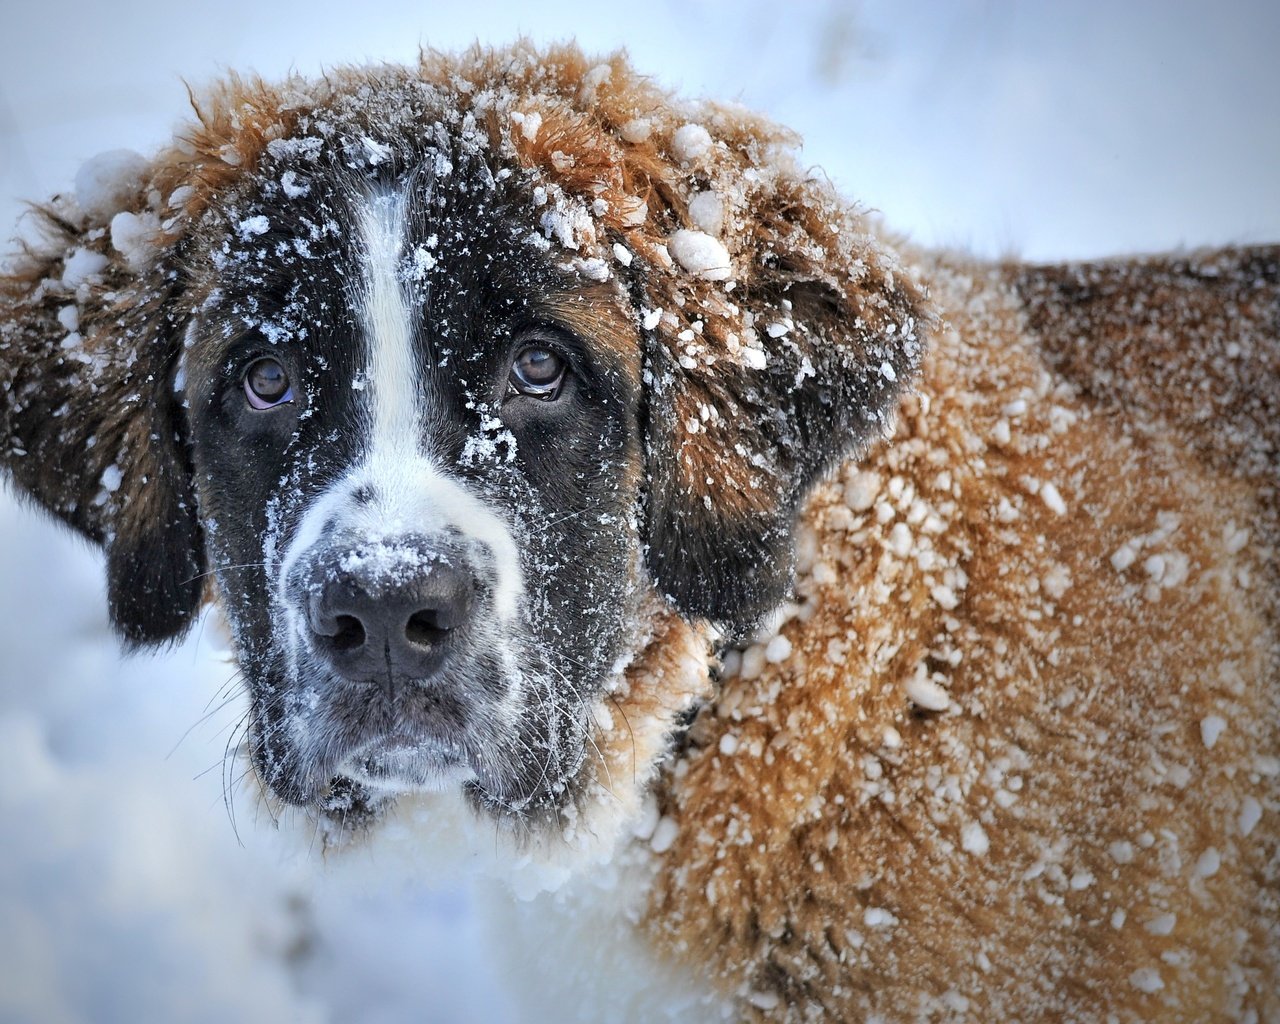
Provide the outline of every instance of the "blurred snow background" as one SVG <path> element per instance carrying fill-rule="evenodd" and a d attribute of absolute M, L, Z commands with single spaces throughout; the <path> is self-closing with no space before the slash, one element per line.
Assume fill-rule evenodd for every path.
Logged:
<path fill-rule="evenodd" d="M 73 0 L 55 6 L 7 2 L 0 12 L 0 230 L 12 234 L 24 200 L 69 187 L 79 162 L 111 147 L 152 151 L 185 112 L 184 78 L 198 84 L 228 67 L 272 75 L 364 60 L 412 60 L 420 43 L 446 49 L 527 34 L 540 41 L 576 37 L 588 52 L 628 47 L 636 66 L 685 93 L 741 100 L 802 132 L 807 162 L 823 167 L 844 193 L 882 211 L 888 223 L 925 243 L 1042 260 L 1280 238 L 1280 6 L 1271 2 L 989 3 L 705 3 L 653 0 L 641 6 L 350 2 L 185 4 Z M 5 494 L 0 503 L 0 1022 L 263 1021 L 499 1022 L 523 1020 L 486 955 L 486 940 L 467 889 L 435 877 L 412 879 L 369 854 L 362 872 L 328 873 L 284 848 L 247 799 L 237 804 L 238 839 L 223 805 L 222 748 L 241 711 L 216 631 L 198 628 L 186 643 L 162 655 L 122 660 L 107 629 L 99 557 Z"/>

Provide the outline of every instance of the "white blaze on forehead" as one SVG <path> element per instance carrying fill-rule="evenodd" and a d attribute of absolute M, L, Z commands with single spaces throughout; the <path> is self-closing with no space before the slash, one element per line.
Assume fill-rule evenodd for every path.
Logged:
<path fill-rule="evenodd" d="M 430 536 L 450 531 L 485 548 L 484 563 L 473 567 L 491 571 L 494 590 L 494 616 L 501 621 L 514 617 L 523 588 L 518 549 L 509 527 L 488 504 L 436 465 L 425 445 L 424 381 L 416 344 L 413 309 L 399 272 L 408 230 L 407 199 L 402 191 L 366 197 L 358 211 L 359 245 L 363 283 L 356 301 L 368 353 L 360 387 L 364 435 L 354 463 L 342 477 L 320 494 L 306 511 L 281 565 L 281 586 L 300 557 L 323 539 L 326 524 L 355 543 L 389 541 L 404 535 Z M 366 489 L 370 498 L 360 502 L 355 495 Z"/>
<path fill-rule="evenodd" d="M 359 210 L 365 281 L 360 310 L 369 347 L 367 375 L 371 405 L 371 459 L 376 462 L 389 459 L 396 463 L 418 455 L 422 425 L 420 369 L 414 346 L 412 315 L 398 272 L 406 231 L 406 202 L 403 192 L 372 197 Z"/>

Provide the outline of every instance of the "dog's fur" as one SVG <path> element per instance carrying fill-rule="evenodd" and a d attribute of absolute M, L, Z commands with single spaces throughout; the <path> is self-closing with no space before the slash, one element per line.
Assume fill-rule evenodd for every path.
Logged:
<path fill-rule="evenodd" d="M 129 644 L 157 644 L 182 633 L 206 599 L 227 611 L 252 692 L 251 755 L 268 792 L 326 820 L 336 836 L 375 829 L 401 787 L 450 785 L 526 847 L 592 872 L 584 847 L 640 864 L 642 911 L 632 925 L 656 958 L 701 979 L 742 1020 L 1280 1020 L 1280 680 L 1277 479 L 1280 474 L 1280 248 L 1068 267 L 997 265 L 910 250 L 792 163 L 788 134 L 736 108 L 683 105 L 613 59 L 517 46 L 273 86 L 235 78 L 197 102 L 198 122 L 104 213 L 58 198 L 39 212 L 45 236 L 13 261 L 0 298 L 3 462 L 20 490 L 105 547 L 112 621 Z M 296 625 L 333 566 L 377 550 L 379 587 L 446 556 L 476 578 L 475 619 L 431 693 L 388 672 L 385 695 L 339 682 Z M 566 393 L 549 404 L 502 397 L 513 345 L 550 336 L 574 354 Z M 287 412 L 246 413 L 238 373 L 264 351 L 286 360 L 301 396 Z M 396 377 L 377 353 L 398 315 L 421 350 L 412 417 L 383 423 Z M 378 276 L 382 234 L 395 276 Z"/>

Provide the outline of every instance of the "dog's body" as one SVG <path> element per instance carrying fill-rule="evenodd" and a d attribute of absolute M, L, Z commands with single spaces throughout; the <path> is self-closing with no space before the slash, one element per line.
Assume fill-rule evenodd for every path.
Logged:
<path fill-rule="evenodd" d="M 1276 566 L 1280 422 L 1280 249 L 1063 269 L 978 265 L 955 257 L 909 255 L 780 156 L 787 137 L 737 110 L 680 107 L 615 61 L 515 50 L 273 88 L 235 82 L 212 101 L 195 131 L 101 213 L 65 204 L 45 214 L 51 237 L 7 277 L 0 339 L 7 465 L 21 488 L 107 547 L 113 619 L 130 642 L 155 643 L 185 628 L 212 571 L 252 688 L 251 755 L 268 792 L 319 815 L 338 838 L 376 826 L 398 794 L 431 786 L 458 793 L 541 862 L 579 876 L 534 906 L 558 905 L 539 988 L 598 995 L 597 1019 L 641 1019 L 677 988 L 689 1014 L 769 1019 L 1273 1020 L 1280 1018 L 1280 587 Z M 557 959 L 575 928 L 595 955 Z M 666 980 L 657 999 L 635 950 Z M 630 973 L 630 994 L 599 980 Z"/>
<path fill-rule="evenodd" d="M 685 769 L 662 793 L 681 830 L 651 897 L 650 924 L 662 941 L 719 963 L 731 977 L 824 1019 L 1165 1020 L 1276 1019 L 1280 863 L 1274 819 L 1277 762 L 1276 607 L 1277 254 L 1273 252 L 1059 270 L 933 265 L 928 276 L 946 322 L 892 441 L 815 494 L 803 522 L 797 617 L 781 628 L 791 653 L 778 663 L 750 648 L 693 731 Z"/>

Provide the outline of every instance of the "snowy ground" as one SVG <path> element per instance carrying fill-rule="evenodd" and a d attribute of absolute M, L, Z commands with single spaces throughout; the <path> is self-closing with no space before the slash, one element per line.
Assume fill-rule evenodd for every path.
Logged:
<path fill-rule="evenodd" d="M 540 40 L 576 36 L 588 50 L 628 46 L 636 65 L 688 93 L 741 99 L 802 131 L 809 160 L 824 167 L 845 193 L 883 211 L 889 223 L 924 242 L 1046 259 L 1236 241 L 1280 240 L 1280 116 L 1280 8 L 1273 4 L 1090 3 L 1068 5 L 944 4 L 696 4 L 671 0 L 632 7 L 495 4 L 468 18 L 457 5 L 317 2 L 274 6 L 235 0 L 216 5 L 72 2 L 52 19 L 47 6 L 7 4 L 0 16 L 0 232 L 16 222 L 20 201 L 67 187 L 80 160 L 109 148 L 153 149 L 184 110 L 182 77 L 201 82 L 222 67 L 252 68 L 269 75 L 361 59 L 411 59 L 420 43 L 446 48 L 527 33 Z M 107 629 L 98 557 L 7 497 L 0 496 L 0 983 L 0 1021 L 522 1021 L 487 961 L 467 891 L 381 869 L 374 853 L 363 872 L 326 875 L 309 859 L 286 853 L 246 798 L 235 805 L 239 840 L 223 804 L 222 751 L 242 707 L 223 696 L 233 672 L 210 628 L 165 655 L 121 660 Z"/>

